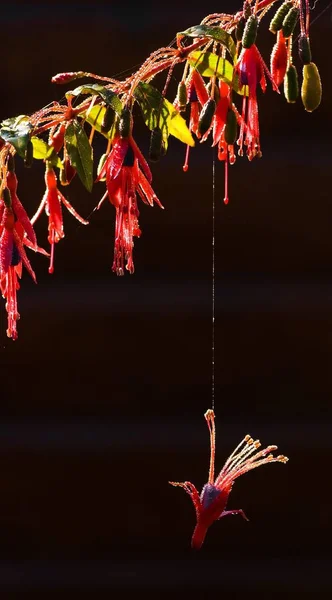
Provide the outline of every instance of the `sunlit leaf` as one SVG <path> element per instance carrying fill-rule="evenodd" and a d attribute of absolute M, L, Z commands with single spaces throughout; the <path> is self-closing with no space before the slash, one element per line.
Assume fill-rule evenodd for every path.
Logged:
<path fill-rule="evenodd" d="M 80 116 L 84 117 L 89 124 L 105 137 L 108 139 L 113 139 L 115 132 L 115 127 L 113 126 L 107 133 L 103 132 L 101 128 L 106 110 L 105 106 L 94 105 L 90 110 L 80 113 Z"/>
<path fill-rule="evenodd" d="M 117 94 L 101 85 L 102 84 L 90 84 L 86 85 L 83 85 L 76 88 L 72 91 L 66 93 L 66 95 L 77 96 L 81 94 L 85 94 L 98 95 L 102 98 L 105 103 L 111 106 L 116 113 L 120 116 L 123 106 L 121 101 Z"/>
<path fill-rule="evenodd" d="M 93 182 L 93 165 L 92 150 L 87 136 L 84 130 L 78 121 L 74 120 L 68 124 L 65 133 L 65 142 L 66 148 L 71 164 L 76 170 L 84 186 L 90 191 L 92 190 Z"/>
<path fill-rule="evenodd" d="M 210 52 L 193 51 L 195 52 L 190 53 L 188 57 L 188 61 L 190 65 L 197 69 L 202 76 L 208 77 L 212 77 L 215 75 L 220 79 L 232 87 L 233 90 L 239 94 L 248 96 L 248 86 L 243 86 L 240 89 L 238 74 L 233 75 L 234 69 L 230 62 Z"/>
<path fill-rule="evenodd" d="M 151 85 L 146 83 L 140 82 L 134 92 L 134 96 L 140 106 L 145 123 L 150 130 L 154 130 L 158 125 L 162 131 L 164 148 L 167 148 L 168 135 L 172 135 L 184 143 L 194 147 L 195 143 L 184 119 L 167 99 L 164 99 L 159 91 Z"/>
<path fill-rule="evenodd" d="M 0 124 L 0 137 L 5 141 L 11 144 L 22 158 L 24 158 L 26 152 L 27 144 L 30 138 L 30 134 L 32 127 L 28 116 L 20 115 L 20 116 L 12 118 L 7 119 Z"/>
<path fill-rule="evenodd" d="M 31 141 L 33 145 L 33 158 L 41 160 L 46 160 L 50 161 L 52 165 L 61 169 L 63 168 L 62 162 L 58 156 L 54 151 L 54 149 L 49 146 L 45 141 L 35 136 L 31 137 Z"/>
<path fill-rule="evenodd" d="M 226 47 L 230 54 L 233 60 L 236 54 L 236 45 L 231 35 L 218 26 L 197 25 L 189 28 L 177 35 L 185 35 L 189 37 L 198 38 L 211 38 Z"/>

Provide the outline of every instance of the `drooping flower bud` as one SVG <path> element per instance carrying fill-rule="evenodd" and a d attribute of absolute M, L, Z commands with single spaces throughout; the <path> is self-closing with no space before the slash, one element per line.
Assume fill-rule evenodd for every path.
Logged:
<path fill-rule="evenodd" d="M 284 83 L 284 94 L 286 99 L 288 103 L 295 103 L 299 95 L 299 87 L 297 70 L 295 66 L 291 64 L 286 72 Z"/>
<path fill-rule="evenodd" d="M 302 100 L 305 110 L 309 112 L 313 112 L 319 105 L 321 101 L 322 93 L 322 88 L 321 81 L 318 69 L 315 63 L 312 62 L 303 66 L 303 80 L 301 90 L 301 96 Z"/>
<path fill-rule="evenodd" d="M 286 0 L 278 9 L 271 21 L 270 23 L 269 30 L 273 33 L 277 33 L 282 27 L 283 21 L 289 11 L 293 6 L 293 2 Z"/>
<path fill-rule="evenodd" d="M 187 103 L 188 99 L 187 89 L 186 85 L 184 81 L 181 81 L 178 86 L 177 95 L 176 99 L 178 107 L 180 111 L 184 111 L 186 108 Z"/>
<path fill-rule="evenodd" d="M 227 115 L 224 136 L 227 145 L 232 145 L 235 143 L 237 136 L 237 122 L 236 115 L 233 109 L 229 108 Z"/>
<path fill-rule="evenodd" d="M 52 77 L 51 82 L 53 83 L 60 84 L 64 84 L 69 82 L 75 79 L 84 77 L 85 73 L 86 72 L 80 71 L 76 72 L 70 72 L 60 73 Z"/>
<path fill-rule="evenodd" d="M 298 41 L 298 47 L 299 57 L 302 62 L 304 65 L 308 64 L 312 63 L 311 62 L 312 57 L 311 52 L 309 37 L 305 34 L 301 34 Z"/>
<path fill-rule="evenodd" d="M 294 7 L 289 10 L 289 11 L 285 17 L 282 24 L 282 31 L 285 38 L 289 38 L 292 35 L 299 16 L 299 9 Z"/>
<path fill-rule="evenodd" d="M 126 107 L 122 110 L 119 122 L 119 131 L 121 138 L 128 138 L 131 133 L 133 123 L 131 111 L 128 107 Z"/>
<path fill-rule="evenodd" d="M 162 153 L 162 131 L 160 127 L 155 127 L 151 132 L 150 140 L 149 153 L 149 160 L 153 162 L 158 162 Z"/>
<path fill-rule="evenodd" d="M 251 15 L 248 19 L 245 26 L 242 38 L 242 46 L 247 49 L 249 48 L 255 43 L 257 35 L 258 25 L 258 20 L 256 16 L 255 15 Z"/>
<path fill-rule="evenodd" d="M 108 105 L 106 108 L 101 125 L 101 132 L 105 134 L 109 132 L 114 122 L 114 118 L 115 114 L 113 109 Z"/>
<path fill-rule="evenodd" d="M 216 101 L 211 98 L 209 98 L 203 107 L 199 117 L 198 126 L 198 133 L 203 136 L 208 130 L 211 125 L 213 117 L 215 113 L 216 107 Z"/>

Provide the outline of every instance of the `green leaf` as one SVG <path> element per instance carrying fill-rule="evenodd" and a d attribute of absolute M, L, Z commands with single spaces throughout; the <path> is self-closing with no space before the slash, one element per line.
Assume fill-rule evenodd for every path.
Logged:
<path fill-rule="evenodd" d="M 123 108 L 122 102 L 121 101 L 117 94 L 110 90 L 99 84 L 83 85 L 76 88 L 72 91 L 67 92 L 65 96 L 77 96 L 81 94 L 86 94 L 99 95 L 103 99 L 105 103 L 111 106 L 116 113 L 120 116 Z"/>
<path fill-rule="evenodd" d="M 100 133 L 108 139 L 113 139 L 115 133 L 115 129 L 114 125 L 106 134 L 101 129 L 101 127 L 106 109 L 104 106 L 94 105 L 91 110 L 84 111 L 79 115 L 86 119 L 86 121 Z"/>
<path fill-rule="evenodd" d="M 176 35 L 185 35 L 189 37 L 198 38 L 211 38 L 225 46 L 234 60 L 236 53 L 236 45 L 231 35 L 218 26 L 196 25 Z"/>
<path fill-rule="evenodd" d="M 140 82 L 135 89 L 134 96 L 140 106 L 145 123 L 150 130 L 152 130 L 159 125 L 162 131 L 163 141 L 165 149 L 167 150 L 168 136 L 172 135 L 184 143 L 194 147 L 195 143 L 183 117 L 178 112 L 168 100 L 164 99 L 159 91 L 151 85 L 143 82 Z M 159 112 L 160 113 L 159 124 L 158 121 Z"/>
<path fill-rule="evenodd" d="M 92 150 L 87 136 L 84 130 L 78 121 L 74 120 L 68 124 L 65 133 L 65 142 L 66 148 L 71 164 L 76 170 L 84 186 L 90 191 L 92 190 L 93 182 L 93 165 Z"/>
<path fill-rule="evenodd" d="M 49 146 L 45 141 L 35 136 L 31 136 L 31 141 L 33 145 L 33 157 L 38 160 L 46 160 L 50 161 L 53 166 L 63 169 L 63 165 L 59 157 L 54 151 L 54 149 Z"/>
<path fill-rule="evenodd" d="M 248 96 L 248 86 L 243 86 L 240 89 L 239 82 L 239 78 L 237 74 L 234 75 L 234 68 L 230 62 L 210 52 L 193 51 L 195 52 L 190 53 L 188 57 L 188 61 L 191 66 L 198 70 L 201 75 L 207 77 L 212 77 L 215 75 L 220 79 L 232 87 L 233 90 L 240 95 L 244 95 Z"/>
<path fill-rule="evenodd" d="M 32 127 L 28 116 L 20 115 L 20 116 L 12 118 L 7 119 L 0 124 L 0 137 L 6 142 L 10 143 L 21 157 L 24 158 L 26 152 L 27 144 L 30 138 L 30 134 Z"/>

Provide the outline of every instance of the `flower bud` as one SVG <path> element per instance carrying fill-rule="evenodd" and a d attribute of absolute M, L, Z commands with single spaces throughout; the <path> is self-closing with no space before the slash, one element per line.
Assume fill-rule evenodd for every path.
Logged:
<path fill-rule="evenodd" d="M 285 17 L 282 24 L 282 31 L 285 38 L 289 38 L 293 33 L 296 24 L 299 16 L 299 9 L 294 7 L 289 10 L 289 11 Z"/>
<path fill-rule="evenodd" d="M 284 81 L 284 94 L 286 99 L 288 103 L 295 103 L 299 95 L 299 87 L 297 70 L 294 65 L 290 65 L 286 73 Z"/>
<path fill-rule="evenodd" d="M 249 48 L 255 43 L 257 35 L 258 25 L 258 20 L 256 16 L 252 15 L 248 18 L 248 19 L 245 26 L 242 38 L 242 46 L 247 49 Z"/>
<path fill-rule="evenodd" d="M 113 124 L 114 120 L 114 112 L 112 108 L 108 105 L 106 108 L 101 125 L 101 131 L 104 135 L 105 134 L 109 132 Z"/>
<path fill-rule="evenodd" d="M 229 109 L 227 115 L 225 128 L 224 133 L 224 137 L 227 144 L 228 145 L 232 145 L 235 143 L 237 136 L 237 120 L 235 112 L 230 108 Z"/>
<path fill-rule="evenodd" d="M 162 131 L 160 127 L 155 127 L 151 132 L 150 140 L 149 155 L 149 160 L 153 162 L 157 162 L 160 158 L 162 151 Z"/>
<path fill-rule="evenodd" d="M 303 64 L 310 64 L 312 56 L 311 55 L 311 51 L 309 37 L 305 34 L 301 34 L 298 41 L 298 47 L 299 57 Z"/>
<path fill-rule="evenodd" d="M 319 105 L 321 101 L 322 92 L 322 88 L 321 81 L 318 69 L 315 63 L 312 62 L 303 66 L 303 80 L 301 90 L 301 96 L 304 107 L 306 111 L 311 112 L 315 110 Z"/>
<path fill-rule="evenodd" d="M 269 30 L 273 33 L 277 33 L 282 27 L 283 21 L 289 11 L 293 6 L 293 3 L 290 1 L 285 1 L 278 9 L 270 23 Z"/>
<path fill-rule="evenodd" d="M 184 111 L 186 108 L 187 103 L 188 99 L 186 84 L 182 81 L 181 81 L 178 86 L 177 95 L 177 103 L 180 111 Z"/>
<path fill-rule="evenodd" d="M 132 115 L 130 110 L 127 106 L 122 110 L 119 122 L 119 132 L 121 137 L 123 138 L 127 138 L 131 134 L 133 122 L 132 121 Z"/>
<path fill-rule="evenodd" d="M 86 74 L 82 71 L 77 71 L 79 72 L 72 72 L 60 73 L 52 77 L 51 82 L 53 83 L 60 84 L 64 84 L 69 82 L 75 79 L 83 77 Z"/>
<path fill-rule="evenodd" d="M 211 125 L 213 117 L 215 113 L 216 107 L 216 101 L 211 98 L 209 98 L 203 107 L 199 117 L 198 126 L 198 133 L 203 136 L 208 130 Z"/>

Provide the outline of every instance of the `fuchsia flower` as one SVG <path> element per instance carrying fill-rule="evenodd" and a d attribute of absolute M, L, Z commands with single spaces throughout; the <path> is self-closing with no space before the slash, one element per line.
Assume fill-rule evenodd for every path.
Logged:
<path fill-rule="evenodd" d="M 42 199 L 40 206 L 31 220 L 31 223 L 34 224 L 41 214 L 44 209 L 48 217 L 48 232 L 49 230 L 48 240 L 51 246 L 51 251 L 49 273 L 54 273 L 54 244 L 64 237 L 63 221 L 61 203 L 63 203 L 70 213 L 82 224 L 87 225 L 89 222 L 82 218 L 75 210 L 69 202 L 59 190 L 57 186 L 57 178 L 53 169 L 48 163 L 46 166 L 45 176 L 46 190 Z"/>
<path fill-rule="evenodd" d="M 219 160 L 224 160 L 227 153 L 226 151 L 227 145 L 224 139 L 224 134 L 228 110 L 231 108 L 230 96 L 231 92 L 230 86 L 221 80 L 219 80 L 219 99 L 216 107 L 216 111 L 213 120 L 213 146 L 218 145 L 218 156 Z"/>
<path fill-rule="evenodd" d="M 240 55 L 234 70 L 234 73 L 238 74 L 239 78 L 240 87 L 248 86 L 249 94 L 248 100 L 244 94 L 242 108 L 242 121 L 238 143 L 239 145 L 239 154 L 243 155 L 243 145 L 247 146 L 247 155 L 250 161 L 257 155 L 261 157 L 258 107 L 257 98 L 257 87 L 259 83 L 264 93 L 266 86 L 265 72 L 267 74 L 272 83 L 273 89 L 279 93 L 278 87 L 271 76 L 256 45 L 254 44 L 249 48 L 242 48 Z"/>
<path fill-rule="evenodd" d="M 208 482 L 204 486 L 200 495 L 194 485 L 190 482 L 168 482 L 174 486 L 180 486 L 190 495 L 195 509 L 197 522 L 193 534 L 191 544 L 194 549 L 199 549 L 203 543 L 208 529 L 214 521 L 228 515 L 240 514 L 244 519 L 248 520 L 242 509 L 225 510 L 234 480 L 248 471 L 268 463 L 277 462 L 286 463 L 289 459 L 282 455 L 274 457 L 271 452 L 277 450 L 277 446 L 271 445 L 262 450 L 258 451 L 261 445 L 259 440 L 254 440 L 247 434 L 226 461 L 218 476 L 214 479 L 215 443 L 215 416 L 213 410 L 208 410 L 205 415 L 210 434 L 210 446 L 211 450 L 209 476 Z"/>
<path fill-rule="evenodd" d="M 124 275 L 124 267 L 132 274 L 134 270 L 133 255 L 134 237 L 140 237 L 141 231 L 138 223 L 139 211 L 137 205 L 136 192 L 144 203 L 153 206 L 154 201 L 160 208 L 164 208 L 151 187 L 152 175 L 148 165 L 131 135 L 125 138 L 118 136 L 114 138 L 112 149 L 107 158 L 96 181 L 106 178 L 107 191 L 99 203 L 98 209 L 108 195 L 111 203 L 115 206 L 116 212 L 114 258 L 112 269 L 118 275 Z"/>
<path fill-rule="evenodd" d="M 203 107 L 210 97 L 206 89 L 204 80 L 200 74 L 196 69 L 193 69 L 187 84 L 188 101 L 190 105 L 189 130 L 197 136 L 198 140 L 201 136 L 198 130 L 198 126 L 200 114 Z M 187 145 L 185 161 L 183 168 L 185 172 L 188 170 L 188 166 L 190 146 Z"/>
<path fill-rule="evenodd" d="M 27 257 L 23 244 L 34 250 L 47 255 L 45 251 L 37 246 L 36 236 L 29 218 L 16 193 L 17 187 L 17 178 L 13 171 L 7 172 L 7 186 L 3 191 L 2 197 L 0 200 L 0 289 L 3 296 L 6 300 L 6 308 L 8 315 L 8 321 L 7 336 L 15 340 L 18 338 L 16 323 L 20 316 L 17 307 L 17 292 L 20 286 L 19 283 L 22 273 L 22 262 L 35 282 L 36 282 L 35 274 Z"/>

